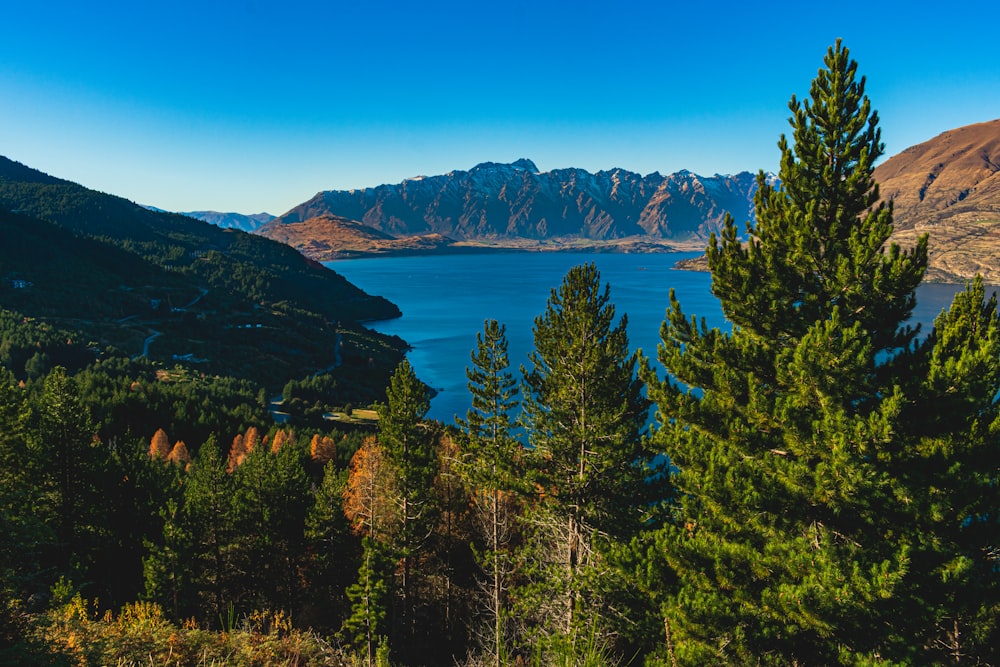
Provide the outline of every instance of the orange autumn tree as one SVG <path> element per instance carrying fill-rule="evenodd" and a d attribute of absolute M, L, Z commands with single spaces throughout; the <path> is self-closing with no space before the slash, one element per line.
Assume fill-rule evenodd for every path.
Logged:
<path fill-rule="evenodd" d="M 160 428 L 154 433 L 151 439 L 149 449 L 149 458 L 159 460 L 165 460 L 169 457 L 171 450 L 169 439 L 164 429 Z"/>
<path fill-rule="evenodd" d="M 277 453 L 286 445 L 294 442 L 294 432 L 290 430 L 280 429 L 275 432 L 275 433 L 272 439 L 271 446 L 271 453 Z"/>
<path fill-rule="evenodd" d="M 185 444 L 182 440 L 178 440 L 170 451 L 166 458 L 171 463 L 178 465 L 185 465 L 191 463 L 191 457 Z"/>
<path fill-rule="evenodd" d="M 377 647 L 385 641 L 388 588 L 386 580 L 390 571 L 390 527 L 399 523 L 400 507 L 397 503 L 399 492 L 393 467 L 382 446 L 375 437 L 368 436 L 349 462 L 347 482 L 343 492 L 344 512 L 354 533 L 362 537 L 363 554 L 357 581 L 346 589 L 346 595 L 351 604 L 351 616 L 345 620 L 343 631 L 357 651 L 360 664 L 372 667 L 377 664 Z"/>
<path fill-rule="evenodd" d="M 374 437 L 368 436 L 350 460 L 348 478 L 344 493 L 344 511 L 355 533 L 376 540 L 383 541 L 396 511 L 395 499 L 397 492 L 392 467 L 384 452 L 383 448 Z"/>
<path fill-rule="evenodd" d="M 334 439 L 327 435 L 320 436 L 318 433 L 313 435 L 310 445 L 310 457 L 315 461 L 319 463 L 324 464 L 333 459 L 336 453 L 336 443 Z"/>
<path fill-rule="evenodd" d="M 248 454 L 252 452 L 261 442 L 261 436 L 259 430 L 254 426 L 250 426 L 244 434 L 237 434 L 234 438 L 229 453 L 228 459 L 227 472 L 232 472 L 244 462 Z"/>

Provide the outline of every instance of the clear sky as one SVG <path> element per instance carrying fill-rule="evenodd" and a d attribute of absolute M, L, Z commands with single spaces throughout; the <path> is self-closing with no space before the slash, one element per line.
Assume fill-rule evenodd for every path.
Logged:
<path fill-rule="evenodd" d="M 620 167 L 645 174 L 687 169 L 703 175 L 777 169 L 776 140 L 786 130 L 790 95 L 804 97 L 828 47 L 840 36 L 868 80 L 868 93 L 879 114 L 888 156 L 954 127 L 1000 117 L 1000 63 L 996 42 L 999 2 L 717 2 L 637 0 L 394 2 L 379 0 L 237 0 L 21 1 L 4 3 L 0 17 L 0 154 L 85 186 L 165 209 L 282 213 L 321 190 L 358 188 L 526 157 L 543 170 L 575 166 L 592 171 Z"/>

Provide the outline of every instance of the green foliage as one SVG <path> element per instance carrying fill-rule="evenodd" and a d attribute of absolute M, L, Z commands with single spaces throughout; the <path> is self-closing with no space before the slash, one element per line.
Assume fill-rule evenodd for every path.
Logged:
<path fill-rule="evenodd" d="M 33 380 L 40 379 L 56 366 L 61 366 L 71 371 L 79 370 L 94 361 L 95 354 L 85 346 L 75 341 L 76 337 L 73 332 L 33 318 L 29 318 L 17 312 L 0 309 L 0 365 L 11 371 L 18 379 Z"/>
<path fill-rule="evenodd" d="M 550 503 L 579 524 L 582 534 L 594 531 L 623 539 L 635 533 L 645 515 L 640 509 L 651 495 L 647 484 L 654 455 L 642 438 L 649 404 L 642 393 L 642 382 L 636 377 L 637 357 L 629 351 L 625 315 L 615 324 L 615 311 L 607 284 L 601 290 L 599 273 L 593 263 L 570 269 L 558 290 L 553 289 L 544 313 L 535 319 L 534 332 L 535 349 L 530 355 L 531 371 L 524 371 L 525 395 L 524 403 L 525 419 L 541 484 Z"/>
<path fill-rule="evenodd" d="M 345 620 L 342 632 L 347 638 L 359 658 L 360 664 L 374 667 L 381 662 L 379 658 L 380 647 L 385 646 L 387 629 L 385 625 L 388 602 L 388 587 L 384 575 L 389 569 L 389 564 L 382 546 L 366 536 L 362 542 L 362 554 L 356 582 L 346 588 L 346 597 L 351 603 L 351 615 Z"/>
<path fill-rule="evenodd" d="M 907 253 L 886 242 L 892 230 L 891 205 L 881 204 L 871 173 L 882 148 L 877 122 L 848 52 L 839 43 L 830 50 L 805 102 L 791 101 L 794 147 L 783 136 L 780 188 L 759 177 L 755 223 L 748 225 L 749 243 L 741 244 L 732 219 L 708 251 L 714 289 L 734 330 L 727 334 L 687 318 L 673 295 L 658 356 L 671 377 L 661 381 L 646 373 L 660 423 L 655 438 L 676 467 L 677 502 L 673 522 L 645 544 L 646 589 L 660 603 L 670 643 L 662 660 L 684 664 L 910 664 L 947 661 L 948 649 L 992 662 L 986 635 L 964 632 L 995 615 L 995 565 L 982 547 L 995 537 L 995 441 L 986 434 L 994 419 L 997 390 L 995 302 L 984 303 L 981 288 L 961 296 L 925 342 L 915 343 L 915 331 L 904 326 L 927 261 L 926 237 Z M 981 598 L 971 594 L 974 586 L 987 591 Z"/>
<path fill-rule="evenodd" d="M 379 441 L 396 474 L 396 490 L 398 498 L 400 525 L 392 534 L 392 555 L 400 560 L 398 579 L 399 613 L 394 622 L 399 624 L 402 643 L 408 647 L 415 637 L 414 596 L 415 559 L 425 546 L 437 514 L 436 500 L 432 493 L 434 477 L 437 469 L 434 445 L 435 433 L 423 420 L 429 408 L 429 399 L 426 386 L 418 380 L 408 361 L 404 359 L 392 377 L 387 392 L 387 403 L 378 405 L 379 427 Z"/>
<path fill-rule="evenodd" d="M 310 485 L 304 466 L 304 451 L 293 445 L 287 445 L 274 452 L 270 447 L 259 445 L 247 454 L 245 461 L 232 473 L 232 511 L 235 533 L 231 548 L 231 574 L 238 578 L 240 589 L 246 593 L 239 601 L 243 610 L 262 609 L 278 609 L 297 614 L 302 604 L 299 585 L 299 578 L 305 555 L 305 522 L 312 500 Z"/>
<path fill-rule="evenodd" d="M 506 334 L 506 327 L 495 320 L 487 320 L 482 333 L 477 333 L 477 348 L 471 352 L 472 367 L 465 369 L 473 402 L 465 418 L 456 420 L 462 432 L 462 473 L 472 487 L 486 491 L 511 489 L 514 485 L 515 464 L 522 448 L 514 435 L 516 415 L 514 411 L 519 405 L 517 383 L 509 369 Z"/>
<path fill-rule="evenodd" d="M 531 371 L 524 370 L 524 415 L 532 449 L 529 460 L 540 492 L 539 507 L 532 509 L 528 521 L 534 525 L 533 547 L 538 571 L 525 591 L 534 591 L 535 606 L 546 611 L 543 625 L 563 636 L 575 638 L 583 629 L 582 618 L 593 613 L 611 623 L 612 610 L 628 606 L 620 598 L 625 592 L 601 585 L 617 578 L 596 576 L 611 565 L 607 558 L 613 544 L 631 539 L 652 517 L 667 493 L 654 467 L 655 455 L 644 436 L 649 405 L 637 374 L 637 355 L 629 351 L 625 316 L 616 323 L 608 285 L 601 289 L 599 273 L 593 263 L 570 269 L 559 288 L 552 290 L 545 312 L 534 321 L 535 350 L 530 354 Z"/>
<path fill-rule="evenodd" d="M 205 376 L 177 368 L 167 371 L 141 358 L 133 360 L 114 358 L 101 361 L 78 373 L 74 378 L 93 413 L 99 416 L 97 427 L 102 440 L 139 437 L 148 438 L 159 428 L 196 448 L 210 437 L 239 432 L 252 425 L 262 429 L 272 421 L 258 399 L 259 386 L 252 382 L 225 376 Z"/>
<path fill-rule="evenodd" d="M 195 614 L 202 618 L 222 618 L 226 607 L 237 595 L 236 586 L 237 573 L 234 563 L 233 545 L 236 539 L 236 528 L 233 507 L 233 480 L 226 472 L 226 462 L 214 440 L 209 439 L 200 449 L 185 480 L 183 497 L 181 538 L 190 533 L 191 549 L 185 560 L 196 608 L 181 608 L 182 617 Z M 159 584 L 161 590 L 167 586 Z"/>
<path fill-rule="evenodd" d="M 913 365 L 912 385 L 907 393 L 912 399 L 901 408 L 901 445 L 894 463 L 902 482 L 905 511 L 899 525 L 913 545 L 905 606 L 908 615 L 897 620 L 898 630 L 926 649 L 915 659 L 949 663 L 961 654 L 991 665 L 1000 661 L 1000 596 L 996 545 L 1000 543 L 1000 450 L 996 439 L 1000 423 L 997 400 L 1000 383 L 1000 317 L 995 294 L 987 299 L 981 279 L 975 279 L 935 321 L 934 328 Z"/>
<path fill-rule="evenodd" d="M 109 475 L 111 463 L 107 449 L 94 440 L 95 432 L 89 411 L 81 400 L 76 386 L 62 368 L 57 368 L 46 379 L 36 400 L 30 403 L 24 418 L 26 426 L 27 458 L 25 467 L 29 470 L 37 489 L 35 514 L 53 528 L 55 540 L 42 556 L 43 562 L 78 581 L 90 581 L 109 527 L 109 519 L 102 501 L 106 489 L 111 486 Z"/>
<path fill-rule="evenodd" d="M 476 553 L 477 559 L 484 572 L 482 586 L 484 593 L 480 606 L 492 623 L 488 641 L 483 642 L 487 651 L 499 662 L 508 654 L 508 637 L 507 620 L 509 615 L 514 524 L 513 491 L 524 488 L 517 475 L 523 458 L 521 443 L 514 437 L 515 424 L 513 412 L 519 405 L 517 384 L 509 370 L 506 333 L 506 327 L 495 320 L 487 320 L 481 334 L 477 332 L 477 345 L 471 354 L 472 366 L 466 370 L 472 403 L 465 419 L 456 419 L 461 430 L 459 456 L 454 466 L 472 492 L 473 501 L 481 518 L 479 534 L 486 549 Z"/>
<path fill-rule="evenodd" d="M 169 362 L 175 360 L 199 372 L 248 378 L 273 387 L 336 366 L 345 399 L 369 403 L 380 391 L 404 350 L 402 341 L 363 329 L 356 320 L 395 317 L 399 310 L 382 298 L 368 296 L 336 274 L 288 247 L 257 236 L 224 230 L 184 216 L 153 212 L 116 197 L 93 192 L 0 158 L 0 233 L 6 241 L 0 249 L 0 298 L 6 307 L 59 323 L 75 339 L 94 343 L 79 356 L 59 359 L 46 349 L 31 350 L 26 357 L 9 359 L 0 346 L 0 358 L 20 376 L 30 359 L 30 375 L 38 377 L 55 364 L 74 370 L 91 362 L 96 354 L 109 354 L 116 349 Z M 364 390 L 352 395 L 354 385 Z M 155 343 L 145 343 L 155 333 Z M 336 349 L 341 339 L 345 350 Z"/>
<path fill-rule="evenodd" d="M 344 591 L 352 582 L 353 564 L 359 561 L 357 540 L 351 535 L 349 523 L 344 513 L 343 496 L 347 478 L 347 469 L 337 467 L 337 461 L 330 461 L 324 467 L 322 480 L 314 495 L 314 502 L 306 518 L 305 531 L 306 552 L 310 558 L 304 564 L 310 598 L 314 619 L 310 623 L 311 627 L 335 629 L 341 626 L 347 614 L 348 603 L 344 598 Z"/>
<path fill-rule="evenodd" d="M 330 319 L 356 320 L 370 318 L 385 318 L 397 315 L 399 310 L 380 297 L 370 297 L 351 285 L 341 276 L 302 256 L 290 247 L 258 236 L 221 228 L 181 215 L 150 211 L 124 199 L 88 190 L 76 184 L 49 177 L 4 158 L 0 162 L 0 207 L 21 211 L 36 218 L 60 225 L 79 235 L 102 238 L 124 246 L 148 260 L 174 271 L 196 277 L 211 288 L 230 291 L 251 302 L 279 302 L 287 300 Z"/>

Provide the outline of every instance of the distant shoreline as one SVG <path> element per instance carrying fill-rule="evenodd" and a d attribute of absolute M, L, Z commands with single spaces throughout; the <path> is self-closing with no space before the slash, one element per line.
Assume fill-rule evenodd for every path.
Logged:
<path fill-rule="evenodd" d="M 319 250 L 314 247 L 297 248 L 312 259 L 323 262 L 331 262 L 388 257 L 423 256 L 466 254 L 589 252 L 600 253 L 641 254 L 687 252 L 699 252 L 704 250 L 704 242 L 671 242 L 634 237 L 623 239 L 608 240 L 578 239 L 526 240 L 522 239 L 497 241 L 451 241 L 434 247 L 401 245 L 397 247 L 385 246 L 371 249 L 349 248 Z M 399 239 L 403 243 L 409 239 Z"/>

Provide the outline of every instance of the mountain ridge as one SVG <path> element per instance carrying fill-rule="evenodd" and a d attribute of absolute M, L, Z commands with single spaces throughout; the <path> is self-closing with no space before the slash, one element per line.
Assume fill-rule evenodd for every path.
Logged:
<path fill-rule="evenodd" d="M 330 235 L 329 216 L 349 220 L 399 240 L 406 251 L 414 251 L 415 240 L 435 234 L 435 239 L 452 239 L 451 244 L 427 243 L 434 251 L 492 247 L 520 248 L 570 244 L 574 249 L 620 247 L 649 251 L 674 249 L 680 244 L 702 245 L 712 233 L 719 230 L 727 212 L 743 219 L 751 213 L 757 177 L 749 172 L 704 177 L 685 170 L 664 176 L 656 172 L 644 175 L 618 168 L 591 173 L 575 167 L 541 172 L 531 160 L 523 158 L 511 163 L 482 162 L 467 170 L 454 170 L 442 175 L 414 177 L 401 182 L 360 189 L 323 191 L 259 228 L 256 232 L 278 240 L 290 235 L 282 226 L 297 224 L 295 247 L 304 253 L 328 259 L 345 240 Z M 377 252 L 392 252 L 391 243 L 385 243 Z"/>
<path fill-rule="evenodd" d="M 245 214 L 234 212 L 223 212 L 207 210 L 205 211 L 197 211 L 181 212 L 181 214 L 206 222 L 225 229 L 237 229 L 247 232 L 254 232 L 277 216 L 264 212 L 252 214 Z"/>

